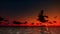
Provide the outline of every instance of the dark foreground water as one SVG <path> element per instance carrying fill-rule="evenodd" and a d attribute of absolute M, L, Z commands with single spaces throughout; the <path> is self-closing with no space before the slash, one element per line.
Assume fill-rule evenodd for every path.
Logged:
<path fill-rule="evenodd" d="M 0 27 L 0 34 L 46 34 L 46 32 L 47 30 L 44 30 L 44 27 Z M 60 34 L 60 27 L 48 27 L 48 32 L 50 34 Z M 42 32 L 41 33 L 41 31 L 42 31 Z"/>

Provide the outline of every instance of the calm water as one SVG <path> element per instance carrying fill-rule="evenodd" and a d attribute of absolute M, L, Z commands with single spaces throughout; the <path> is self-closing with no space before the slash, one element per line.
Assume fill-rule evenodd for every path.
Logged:
<path fill-rule="evenodd" d="M 46 27 L 0 27 L 0 34 L 46 34 L 47 32 L 47 30 L 43 29 Z M 53 34 L 60 34 L 60 27 L 48 27 L 48 33 Z"/>

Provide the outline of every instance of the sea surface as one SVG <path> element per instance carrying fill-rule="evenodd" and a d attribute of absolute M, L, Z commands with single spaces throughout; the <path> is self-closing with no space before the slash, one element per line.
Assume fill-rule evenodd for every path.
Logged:
<path fill-rule="evenodd" d="M 0 27 L 0 34 L 60 34 L 60 27 Z"/>

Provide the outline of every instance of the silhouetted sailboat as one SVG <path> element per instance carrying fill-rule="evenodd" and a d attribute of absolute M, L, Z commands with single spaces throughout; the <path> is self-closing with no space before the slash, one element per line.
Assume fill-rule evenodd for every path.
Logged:
<path fill-rule="evenodd" d="M 45 20 L 44 16 L 45 17 L 48 18 L 48 16 L 45 16 L 43 15 L 44 11 L 42 9 L 41 11 L 38 17 L 39 17 L 38 20 L 43 23 L 47 22 L 49 20 Z"/>
<path fill-rule="evenodd" d="M 44 15 L 44 11 L 42 9 L 41 11 L 38 17 L 40 17 L 38 19 L 41 23 L 45 23 L 49 21 L 47 19 L 46 21 L 44 17 L 48 18 L 48 16 L 44 16 L 43 13 Z M 41 27 L 41 34 L 50 34 L 49 30 L 48 32 L 48 27 L 45 26 L 47 25 L 43 25 L 43 27 Z"/>

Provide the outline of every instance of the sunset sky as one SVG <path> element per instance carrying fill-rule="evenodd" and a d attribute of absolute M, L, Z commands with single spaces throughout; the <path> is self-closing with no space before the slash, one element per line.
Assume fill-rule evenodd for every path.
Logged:
<path fill-rule="evenodd" d="M 38 16 L 41 10 L 43 9 L 44 11 L 44 15 L 45 15 L 49 16 L 48 20 L 52 22 L 52 21 L 56 20 L 58 24 L 60 20 L 60 1 L 56 0 L 52 1 L 54 0 L 7 0 L 9 1 L 5 0 L 6 1 L 2 0 L 4 1 L 0 1 L 0 16 L 8 19 L 12 21 L 13 20 L 24 22 L 27 21 L 28 23 L 32 23 L 32 22 L 36 23 L 40 22 L 36 19 L 38 19 Z M 56 17 L 57 16 L 57 18 L 53 18 Z"/>

